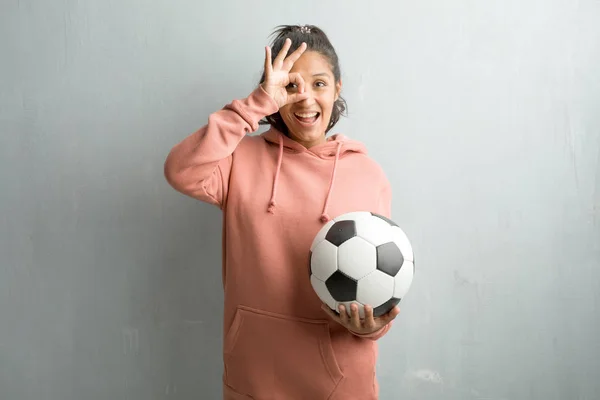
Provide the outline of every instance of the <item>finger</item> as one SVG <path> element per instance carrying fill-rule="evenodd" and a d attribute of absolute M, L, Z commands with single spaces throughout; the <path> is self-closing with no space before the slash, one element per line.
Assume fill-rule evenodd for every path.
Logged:
<path fill-rule="evenodd" d="M 296 103 L 304 100 L 308 98 L 308 93 L 305 92 L 305 82 L 301 75 L 297 73 L 292 73 L 288 75 L 289 81 L 297 86 L 297 91 L 294 93 L 288 93 L 287 101 L 286 104 Z"/>
<path fill-rule="evenodd" d="M 343 324 L 347 325 L 349 321 L 349 317 L 348 314 L 344 305 L 339 305 L 338 310 L 340 314 L 340 316 L 339 317 Z"/>
<path fill-rule="evenodd" d="M 290 104 L 299 102 L 304 100 L 308 98 L 308 94 L 304 93 L 299 93 L 295 94 L 288 94 L 287 100 L 286 104 Z"/>
<path fill-rule="evenodd" d="M 373 329 L 375 326 L 375 322 L 373 314 L 373 309 L 371 306 L 365 305 L 364 310 L 365 315 L 365 319 L 364 323 L 366 328 Z"/>
<path fill-rule="evenodd" d="M 298 88 L 298 93 L 304 93 L 305 89 L 305 82 L 301 75 L 298 73 L 290 73 L 288 76 L 290 83 L 296 84 Z"/>
<path fill-rule="evenodd" d="M 265 49 L 265 60 L 264 65 L 265 75 L 269 75 L 272 71 L 271 54 L 271 50 L 270 46 L 266 46 Z"/>
<path fill-rule="evenodd" d="M 307 49 L 307 45 L 304 41 L 296 50 L 287 57 L 283 63 L 282 68 L 288 71 L 290 71 L 294 64 L 306 50 Z"/>
<path fill-rule="evenodd" d="M 359 313 L 358 307 L 356 304 L 352 304 L 351 307 L 352 321 L 352 325 L 356 328 L 360 328 L 362 324 L 361 321 Z"/>
<path fill-rule="evenodd" d="M 273 66 L 276 68 L 280 68 L 286 56 L 288 51 L 292 44 L 291 39 L 287 38 L 286 39 L 282 48 L 276 57 L 274 61 Z"/>

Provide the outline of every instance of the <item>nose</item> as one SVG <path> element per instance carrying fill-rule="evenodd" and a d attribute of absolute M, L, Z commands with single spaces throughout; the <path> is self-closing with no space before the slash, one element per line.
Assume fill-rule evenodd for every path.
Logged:
<path fill-rule="evenodd" d="M 304 93 L 306 96 L 302 101 L 301 99 L 301 103 L 308 105 L 311 105 L 315 103 L 315 99 L 314 92 L 312 87 L 305 87 L 304 92 Z"/>

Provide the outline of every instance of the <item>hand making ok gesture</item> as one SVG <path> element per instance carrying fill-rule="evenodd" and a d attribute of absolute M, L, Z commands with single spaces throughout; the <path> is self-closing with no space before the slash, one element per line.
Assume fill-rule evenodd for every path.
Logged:
<path fill-rule="evenodd" d="M 268 45 L 265 49 L 265 78 L 261 85 L 264 90 L 273 98 L 280 108 L 288 104 L 300 101 L 308 97 L 304 92 L 304 81 L 302 77 L 299 73 L 289 73 L 295 63 L 305 51 L 307 47 L 306 43 L 302 43 L 293 53 L 288 56 L 287 55 L 292 43 L 290 39 L 287 38 L 281 50 L 272 62 L 271 49 Z M 288 91 L 288 87 L 291 83 L 297 86 L 297 90 L 293 91 Z"/>

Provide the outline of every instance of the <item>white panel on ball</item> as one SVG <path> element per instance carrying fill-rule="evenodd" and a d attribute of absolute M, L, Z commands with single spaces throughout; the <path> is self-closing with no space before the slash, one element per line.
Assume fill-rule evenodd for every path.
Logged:
<path fill-rule="evenodd" d="M 357 287 L 357 293 L 356 300 L 361 303 L 369 305 L 375 308 L 386 302 L 393 297 L 394 289 L 395 285 L 394 278 L 378 270 L 377 270 L 359 280 Z"/>
<path fill-rule="evenodd" d="M 311 271 L 320 281 L 325 281 L 337 270 L 338 260 L 338 248 L 327 240 L 323 240 L 316 245 L 312 253 L 311 260 Z"/>
<path fill-rule="evenodd" d="M 357 280 L 376 270 L 376 247 L 359 237 L 353 237 L 339 246 L 338 251 L 338 269 L 343 273 L 353 279 Z"/>
<path fill-rule="evenodd" d="M 355 212 L 352 212 L 346 213 L 334 218 L 334 221 L 337 222 L 341 221 L 350 220 L 356 221 L 371 218 L 372 216 L 369 212 L 359 211 Z"/>
<path fill-rule="evenodd" d="M 317 245 L 324 240 L 326 236 L 328 231 L 335 222 L 334 220 L 331 220 L 325 224 L 317 233 L 315 237 L 312 242 L 310 250 L 313 251 L 316 246 Z"/>
<path fill-rule="evenodd" d="M 414 271 L 414 266 L 412 262 L 405 260 L 400 270 L 394 279 L 394 297 L 401 299 L 405 296 L 409 289 L 412 283 Z"/>
<path fill-rule="evenodd" d="M 405 260 L 414 261 L 414 257 L 412 247 L 408 238 L 404 231 L 398 227 L 391 227 L 392 234 L 393 240 L 399 248 Z"/>
<path fill-rule="evenodd" d="M 392 241 L 393 239 L 391 228 L 391 225 L 383 219 L 373 216 L 369 214 L 369 218 L 357 220 L 355 224 L 356 224 L 357 235 L 366 240 L 375 246 L 378 246 Z"/>
<path fill-rule="evenodd" d="M 310 281 L 313 288 L 316 293 L 320 299 L 332 309 L 336 309 L 337 305 L 336 301 L 332 297 L 324 282 L 318 279 L 315 275 L 311 275 Z"/>

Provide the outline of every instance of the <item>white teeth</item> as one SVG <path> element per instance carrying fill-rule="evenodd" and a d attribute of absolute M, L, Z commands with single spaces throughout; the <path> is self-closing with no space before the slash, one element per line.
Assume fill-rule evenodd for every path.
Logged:
<path fill-rule="evenodd" d="M 312 113 L 295 113 L 296 116 L 303 118 L 311 118 L 316 117 L 318 113 L 316 112 Z"/>

